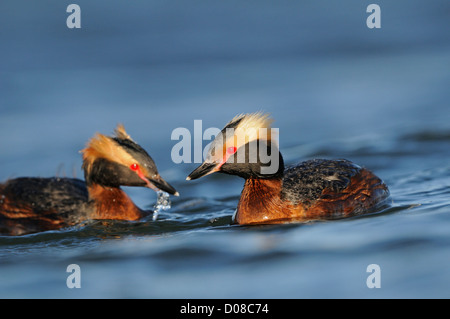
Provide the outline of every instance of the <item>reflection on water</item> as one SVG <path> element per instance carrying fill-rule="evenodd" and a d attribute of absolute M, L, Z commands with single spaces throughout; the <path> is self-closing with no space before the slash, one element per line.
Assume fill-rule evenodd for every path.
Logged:
<path fill-rule="evenodd" d="M 0 136 L 0 180 L 21 176 L 82 175 L 79 151 L 95 132 L 110 134 L 119 122 L 153 157 L 161 174 L 183 195 L 172 199 L 172 209 L 161 212 L 155 222 L 151 218 L 136 222 L 93 221 L 65 230 L 24 236 L 0 238 L 0 297 L 10 297 L 295 298 L 312 297 L 449 297 L 450 272 L 446 266 L 449 262 L 450 110 L 450 54 L 449 1 L 378 1 L 382 11 L 382 29 L 370 30 L 365 26 L 366 6 L 358 1 L 319 3 L 211 1 L 200 3 L 154 1 L 136 4 L 77 1 L 82 10 L 82 29 L 70 31 L 65 25 L 66 5 L 47 0 L 25 6 L 18 1 L 5 0 L 0 5 Z M 240 178 L 214 174 L 200 181 L 184 181 L 196 164 L 174 164 L 171 158 L 171 131 L 182 126 L 192 131 L 194 120 L 202 120 L 203 128 L 224 126 L 235 114 L 260 110 L 271 112 L 280 131 L 280 148 L 288 165 L 309 158 L 346 158 L 371 169 L 390 186 L 392 205 L 375 214 L 335 221 L 269 226 L 230 226 L 243 183 Z M 72 291 L 65 286 L 67 264 L 78 263 L 82 270 L 82 289 Z M 139 206 L 151 209 L 158 197 L 148 189 L 125 188 Z M 378 264 L 383 272 L 381 289 L 367 289 L 367 265 Z"/>

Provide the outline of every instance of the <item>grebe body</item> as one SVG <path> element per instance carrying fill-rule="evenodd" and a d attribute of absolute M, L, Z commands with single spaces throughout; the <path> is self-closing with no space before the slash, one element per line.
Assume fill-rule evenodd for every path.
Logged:
<path fill-rule="evenodd" d="M 85 181 L 73 178 L 41 178 L 25 177 L 9 180 L 0 185 L 0 235 L 20 235 L 48 230 L 53 230 L 74 225 L 86 220 L 96 219 L 137 220 L 151 213 L 138 208 L 120 186 L 128 186 L 147 187 L 155 190 L 161 190 L 177 196 L 178 194 L 174 188 L 160 177 L 154 162 L 150 155 L 127 134 L 123 126 L 119 125 L 113 137 L 98 134 L 88 142 L 87 147 L 81 151 L 83 155 L 83 166 Z"/>
<path fill-rule="evenodd" d="M 282 178 L 264 179 L 248 178 L 245 183 L 234 219 L 237 224 L 254 224 L 273 223 L 291 221 L 308 221 L 318 219 L 331 219 L 347 217 L 365 213 L 382 204 L 389 195 L 388 189 L 381 179 L 368 170 L 360 167 L 347 160 L 335 160 L 315 159 L 287 168 Z"/>
<path fill-rule="evenodd" d="M 271 119 L 266 113 L 241 114 L 230 121 L 212 143 L 207 159 L 187 177 L 188 181 L 216 172 L 239 176 L 245 179 L 244 187 L 241 194 L 233 221 L 238 224 L 253 224 L 278 223 L 347 217 L 369 212 L 384 203 L 389 196 L 389 191 L 384 182 L 370 171 L 347 160 L 314 159 L 286 168 L 274 133 L 266 132 L 271 129 Z M 273 170 L 267 170 L 275 161 L 277 167 Z M 269 163 L 264 155 L 264 154 L 271 154 Z"/>

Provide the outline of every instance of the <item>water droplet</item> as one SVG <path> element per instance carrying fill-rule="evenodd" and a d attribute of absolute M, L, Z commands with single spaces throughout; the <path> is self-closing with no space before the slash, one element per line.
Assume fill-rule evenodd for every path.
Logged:
<path fill-rule="evenodd" d="M 156 221 L 161 210 L 167 210 L 171 208 L 171 206 L 170 195 L 167 193 L 162 191 L 158 191 L 157 194 L 157 201 L 155 205 L 154 206 L 153 221 Z"/>

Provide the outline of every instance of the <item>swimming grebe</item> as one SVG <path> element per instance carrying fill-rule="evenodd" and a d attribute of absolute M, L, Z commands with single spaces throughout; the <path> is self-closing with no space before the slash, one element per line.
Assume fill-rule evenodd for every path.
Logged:
<path fill-rule="evenodd" d="M 347 160 L 331 160 L 321 159 L 309 160 L 285 169 L 282 156 L 278 149 L 278 143 L 271 129 L 272 120 L 267 114 L 255 113 L 236 116 L 227 124 L 210 145 L 209 153 L 205 161 L 188 176 L 187 180 L 196 179 L 214 172 L 220 172 L 245 178 L 245 184 L 239 200 L 233 222 L 239 224 L 254 224 L 277 223 L 346 217 L 364 213 L 384 202 L 389 195 L 389 190 L 382 180 L 369 171 Z M 269 166 L 275 163 L 274 169 Z"/>
<path fill-rule="evenodd" d="M 153 160 L 144 149 L 131 139 L 121 124 L 115 129 L 115 136 L 111 137 L 100 134 L 96 134 L 82 151 L 83 157 L 83 168 L 86 182 L 72 178 L 30 178 L 26 177 L 9 180 L 0 185 L 0 234 L 9 235 L 19 235 L 47 230 L 52 230 L 77 224 L 85 220 L 96 219 L 137 220 L 149 214 L 136 206 L 119 186 L 140 186 L 163 191 L 178 196 L 174 188 L 162 179 Z"/>

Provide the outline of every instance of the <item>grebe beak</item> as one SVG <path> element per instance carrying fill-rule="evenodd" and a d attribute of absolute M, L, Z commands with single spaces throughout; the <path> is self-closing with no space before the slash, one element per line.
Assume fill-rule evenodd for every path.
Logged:
<path fill-rule="evenodd" d="M 204 162 L 192 172 L 189 175 L 186 179 L 187 180 L 194 180 L 212 173 L 216 172 L 220 170 L 220 164 L 216 163 L 210 163 Z"/>
<path fill-rule="evenodd" d="M 156 191 L 160 190 L 168 193 L 175 196 L 179 196 L 179 193 L 168 183 L 158 175 L 156 178 L 150 178 L 146 179 L 147 183 L 147 187 L 152 189 Z"/>

